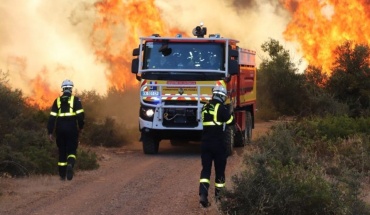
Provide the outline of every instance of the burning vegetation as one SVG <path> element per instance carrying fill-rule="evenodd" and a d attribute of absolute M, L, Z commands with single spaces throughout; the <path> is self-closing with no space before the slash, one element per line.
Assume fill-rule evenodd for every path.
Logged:
<path fill-rule="evenodd" d="M 367 0 L 350 0 L 346 1 L 328 0 L 307 1 L 293 0 L 284 0 L 284 7 L 291 13 L 291 19 L 285 30 L 284 35 L 287 40 L 297 42 L 304 57 L 310 65 L 321 67 L 325 73 L 330 74 L 332 65 L 335 60 L 333 57 L 333 51 L 341 44 L 348 40 L 361 44 L 370 44 L 370 35 L 366 32 L 370 32 L 370 2 Z"/>
<path fill-rule="evenodd" d="M 130 72 L 132 55 L 131 50 L 137 46 L 139 37 L 148 36 L 154 33 L 162 35 L 175 35 L 179 33 L 186 35 L 187 30 L 170 26 L 170 20 L 163 18 L 163 12 L 158 6 L 158 0 L 134 1 L 100 0 L 92 3 L 80 2 L 80 6 L 76 6 L 70 14 L 66 14 L 70 21 L 70 25 L 77 26 L 85 19 L 89 19 L 90 23 L 83 28 L 85 34 L 88 41 L 90 52 L 94 53 L 96 64 L 104 64 L 103 80 L 97 80 L 106 83 L 105 92 L 112 87 L 122 92 L 131 88 L 137 88 L 138 82 Z M 297 43 L 304 60 L 310 65 L 322 68 L 324 73 L 331 74 L 332 65 L 335 60 L 332 54 L 336 47 L 348 40 L 361 44 L 368 44 L 370 40 L 369 34 L 370 30 L 370 5 L 368 0 L 351 0 L 347 1 L 327 0 L 304 1 L 298 0 L 281 0 L 277 3 L 266 1 L 262 2 L 250 0 L 245 2 L 235 1 L 229 6 L 240 15 L 242 10 L 261 9 L 266 3 L 290 14 L 288 23 L 283 34 L 286 41 Z M 62 71 L 56 70 L 59 74 L 55 74 L 54 69 L 46 65 L 38 71 L 32 72 L 37 74 L 30 80 L 21 82 L 26 86 L 25 92 L 33 98 L 28 100 L 29 104 L 38 106 L 43 109 L 49 107 L 55 97 L 60 94 L 57 83 L 66 78 L 64 74 L 69 74 L 68 69 Z M 8 71 L 19 73 L 20 78 L 24 78 L 24 71 L 30 69 L 31 60 L 11 54 L 8 63 L 17 65 L 19 71 Z M 86 81 L 76 77 L 82 70 L 77 68 L 69 78 L 74 79 L 76 83 L 85 82 L 96 74 L 87 73 Z M 93 89 L 105 93 L 99 89 L 93 83 Z M 58 82 L 49 80 L 59 78 Z M 60 64 L 68 64 L 68 62 L 60 62 Z M 172 13 L 179 13 L 183 11 L 175 11 Z"/>

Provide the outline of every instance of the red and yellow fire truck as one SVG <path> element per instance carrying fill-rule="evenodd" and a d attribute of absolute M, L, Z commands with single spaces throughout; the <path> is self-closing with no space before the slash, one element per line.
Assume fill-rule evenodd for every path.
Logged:
<path fill-rule="evenodd" d="M 202 131 L 201 110 L 203 106 L 212 96 L 212 88 L 216 85 L 222 85 L 227 89 L 228 95 L 227 105 L 230 111 L 235 114 L 236 126 L 226 126 L 227 137 L 228 153 L 232 154 L 234 146 L 243 146 L 251 140 L 256 106 L 256 74 L 255 51 L 240 48 L 236 39 L 224 38 L 217 34 L 212 34 L 206 39 L 207 28 L 201 25 L 195 27 L 192 33 L 195 37 L 184 37 L 179 34 L 173 37 L 162 37 L 157 34 L 147 37 L 141 37 L 139 47 L 133 50 L 132 71 L 140 82 L 140 98 L 139 125 L 144 154 L 157 154 L 159 150 L 159 144 L 161 140 L 169 140 L 173 142 L 180 141 L 200 141 Z"/>

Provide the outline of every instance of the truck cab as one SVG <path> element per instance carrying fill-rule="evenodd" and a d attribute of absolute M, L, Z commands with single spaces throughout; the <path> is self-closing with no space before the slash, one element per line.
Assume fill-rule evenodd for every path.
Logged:
<path fill-rule="evenodd" d="M 139 125 L 144 154 L 158 154 L 160 140 L 175 140 L 200 141 L 202 131 L 201 110 L 204 104 L 212 98 L 212 88 L 216 85 L 222 85 L 227 89 L 229 98 L 226 102 L 231 112 L 235 113 L 237 126 L 228 129 L 228 136 L 229 154 L 232 154 L 232 147 L 246 144 L 251 136 L 251 130 L 254 126 L 253 120 L 256 94 L 256 73 L 254 60 L 255 52 L 239 48 L 235 39 L 223 38 L 218 35 L 211 35 L 205 39 L 206 28 L 198 25 L 193 31 L 195 38 L 188 38 L 177 35 L 173 37 L 161 37 L 157 34 L 147 37 L 141 37 L 139 46 L 133 50 L 132 72 L 140 83 L 140 96 Z"/>

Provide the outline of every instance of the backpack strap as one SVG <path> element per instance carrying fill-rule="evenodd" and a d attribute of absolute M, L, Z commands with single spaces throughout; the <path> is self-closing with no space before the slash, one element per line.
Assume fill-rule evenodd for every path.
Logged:
<path fill-rule="evenodd" d="M 70 109 L 69 107 L 69 112 L 63 113 L 61 113 L 61 103 L 62 105 L 61 97 L 58 97 L 57 102 L 58 112 L 57 116 L 61 117 L 74 116 L 77 114 L 73 111 L 74 100 L 74 96 L 72 95 L 73 96 L 69 97 L 68 102 Z"/>

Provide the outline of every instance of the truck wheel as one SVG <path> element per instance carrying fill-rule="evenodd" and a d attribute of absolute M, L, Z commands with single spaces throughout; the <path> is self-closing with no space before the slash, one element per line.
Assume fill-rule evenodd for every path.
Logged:
<path fill-rule="evenodd" d="M 235 131 L 235 127 L 233 126 L 226 126 L 225 131 L 225 139 L 222 141 L 225 141 L 225 144 L 227 148 L 227 155 L 230 156 L 233 154 L 234 142 Z"/>
<path fill-rule="evenodd" d="M 246 113 L 245 129 L 246 128 L 244 131 L 237 131 L 235 135 L 235 147 L 242 147 L 251 142 L 252 134 L 252 117 L 250 112 L 248 110 Z"/>
<path fill-rule="evenodd" d="M 156 139 L 151 135 L 146 133 L 142 133 L 142 137 L 143 149 L 144 154 L 157 154 L 159 149 L 159 143 L 160 141 Z"/>

